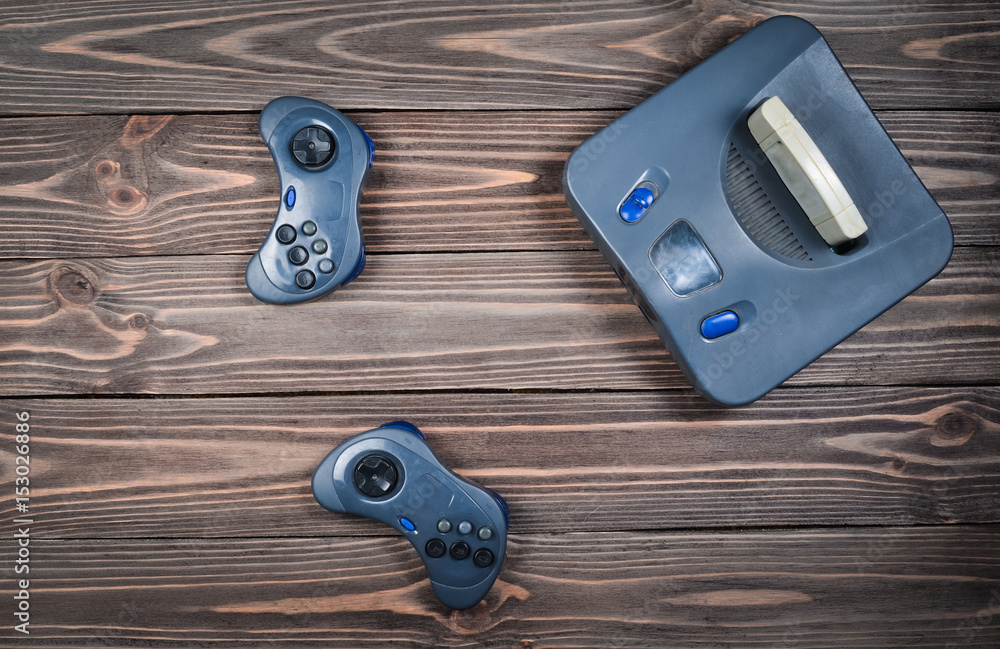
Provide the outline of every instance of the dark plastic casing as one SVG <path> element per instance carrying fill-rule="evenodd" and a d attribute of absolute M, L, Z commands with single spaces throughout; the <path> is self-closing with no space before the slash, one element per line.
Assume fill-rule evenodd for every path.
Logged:
<path fill-rule="evenodd" d="M 365 257 L 359 202 L 372 165 L 374 146 L 365 132 L 340 112 L 318 101 L 297 97 L 281 97 L 269 102 L 260 115 L 260 133 L 276 164 L 281 188 L 280 205 L 273 225 L 261 247 L 249 262 L 246 272 L 246 282 L 252 294 L 262 301 L 274 304 L 292 304 L 316 299 L 353 280 L 363 269 Z M 320 126 L 331 134 L 335 143 L 333 157 L 321 166 L 309 167 L 299 163 L 292 154 L 291 141 L 302 128 Z M 276 232 L 283 225 L 291 225 L 297 232 L 296 245 L 301 245 L 309 250 L 310 259 L 303 266 L 291 263 L 288 256 L 290 246 L 277 241 Z M 315 284 L 306 290 L 296 285 L 295 276 L 303 269 L 315 275 Z M 328 242 L 328 251 L 317 255 L 309 247 L 317 238 Z M 300 229 L 308 220 L 318 225 L 318 233 L 307 237 Z M 318 263 L 324 257 L 334 262 L 333 273 L 320 272 Z M 294 203 L 290 206 L 287 199 L 290 188 L 294 188 Z"/>
<path fill-rule="evenodd" d="M 880 124 L 819 32 L 805 20 L 784 16 L 767 20 L 587 140 L 570 155 L 563 176 L 567 201 L 694 387 L 705 397 L 720 404 L 739 405 L 758 399 L 939 273 L 951 257 L 953 238 L 948 220 Z M 870 227 L 852 248 L 834 251 L 822 240 L 749 132 L 747 118 L 763 101 L 777 94 L 815 141 L 852 197 Z M 664 276 L 672 272 L 654 245 L 669 227 L 684 220 L 695 230 L 722 272 L 718 282 L 682 297 L 670 289 Z M 629 224 L 619 214 L 620 207 L 642 181 L 656 185 L 657 198 L 640 219 Z M 739 315 L 739 327 L 712 340 L 701 334 L 705 318 L 728 311 Z"/>
<path fill-rule="evenodd" d="M 369 517 L 390 525 L 406 537 L 417 551 L 426 567 L 435 594 L 442 603 L 452 608 L 463 609 L 473 606 L 485 596 L 497 578 L 505 557 L 509 514 L 506 502 L 496 493 L 468 481 L 447 469 L 431 450 L 419 429 L 407 422 L 393 422 L 349 439 L 333 450 L 320 464 L 313 475 L 312 490 L 319 504 L 331 511 Z M 371 498 L 362 493 L 353 483 L 353 472 L 359 461 L 373 454 L 388 458 L 400 473 L 397 486 L 384 497 Z M 433 538 L 439 538 L 449 546 L 457 541 L 467 542 L 473 550 L 488 549 L 495 558 L 490 566 L 478 567 L 471 558 L 456 560 L 447 553 L 437 558 L 428 555 L 425 544 Z M 495 532 L 490 540 L 480 540 L 475 532 L 485 524 Z M 460 534 L 456 526 L 462 521 L 469 521 L 474 525 L 472 534 Z M 435 526 L 441 518 L 451 521 L 455 527 L 443 534 Z M 413 530 L 402 523 L 402 518 L 413 525 Z"/>

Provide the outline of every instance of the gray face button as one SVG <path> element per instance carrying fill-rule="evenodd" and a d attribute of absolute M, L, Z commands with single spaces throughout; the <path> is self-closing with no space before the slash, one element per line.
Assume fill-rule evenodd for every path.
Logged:
<path fill-rule="evenodd" d="M 446 519 L 440 519 L 437 523 L 437 529 L 441 534 L 448 533 L 452 529 L 452 525 L 450 521 Z"/>
<path fill-rule="evenodd" d="M 483 548 L 476 551 L 473 558 L 475 564 L 480 567 L 483 568 L 487 567 L 492 564 L 494 560 L 494 556 L 490 550 Z"/>
<path fill-rule="evenodd" d="M 453 543 L 449 551 L 452 558 L 460 561 L 466 559 L 471 553 L 471 549 L 469 545 L 463 541 L 458 541 Z"/>
<path fill-rule="evenodd" d="M 428 556 L 432 558 L 441 558 L 445 553 L 448 547 L 441 539 L 433 538 L 428 541 L 425 547 L 425 550 Z"/>
<path fill-rule="evenodd" d="M 279 227 L 276 233 L 276 237 L 278 241 L 284 244 L 290 244 L 296 239 L 296 230 L 291 226 L 286 224 Z"/>
<path fill-rule="evenodd" d="M 477 535 L 479 539 L 485 541 L 491 539 L 493 536 L 493 530 L 487 526 L 483 526 L 478 529 Z"/>
<path fill-rule="evenodd" d="M 299 246 L 295 246 L 288 251 L 288 258 L 291 263 L 295 265 L 300 265 L 304 264 L 308 261 L 309 255 L 305 248 Z"/>
<path fill-rule="evenodd" d="M 315 276 L 310 270 L 302 270 L 297 273 L 295 277 L 295 282 L 298 287 L 305 290 L 312 288 L 315 283 Z"/>
<path fill-rule="evenodd" d="M 459 533 L 464 535 L 472 532 L 473 526 L 471 522 L 467 521 L 461 521 L 458 525 L 457 529 Z"/>

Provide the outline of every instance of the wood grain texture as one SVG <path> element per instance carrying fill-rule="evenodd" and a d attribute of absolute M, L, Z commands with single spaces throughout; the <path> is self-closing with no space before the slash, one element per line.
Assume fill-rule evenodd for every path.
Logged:
<path fill-rule="evenodd" d="M 686 381 L 598 252 L 389 255 L 371 256 L 366 272 L 351 285 L 326 298 L 307 305 L 276 307 L 257 303 L 244 288 L 245 256 L 218 256 L 0 262 L 0 321 L 5 329 L 0 349 L 0 388 L 8 395 L 99 393 L 205 394 L 318 391 L 521 389 L 641 389 L 688 388 Z M 790 380 L 791 385 L 996 384 L 1000 370 L 1000 249 L 993 247 L 959 248 L 942 274 Z"/>
<path fill-rule="evenodd" d="M 320 0 L 274 3 L 247 1 L 215 4 L 167 0 L 152 5 L 134 0 L 110 5 L 87 3 L 14 4 L 0 11 L 0 83 L 5 89 L 0 114 L 42 114 L 257 110 L 271 98 L 286 94 L 308 96 L 347 108 L 437 109 L 624 108 L 633 106 L 767 17 L 791 12 L 809 19 L 824 33 L 870 103 L 878 108 L 998 108 L 1000 61 L 996 58 L 998 9 L 995 3 L 970 0 L 945 4 L 907 0 L 872 4 L 706 1 L 696 3 L 604 0 L 485 3 L 415 1 L 331 4 Z"/>
<path fill-rule="evenodd" d="M 275 398 L 164 399 L 16 399 L 3 402 L 3 413 L 29 411 L 32 428 L 31 512 L 34 538 L 103 538 L 325 536 L 392 534 L 391 529 L 370 520 L 328 513 L 315 503 L 309 482 L 316 466 L 338 443 L 384 422 L 404 418 L 419 424 L 446 466 L 504 495 L 510 504 L 513 533 L 547 533 L 762 527 L 790 525 L 869 525 L 1000 522 L 1000 389 L 866 388 L 779 389 L 761 402 L 736 410 L 718 409 L 696 396 L 658 393 L 358 395 Z M 0 488 L 13 482 L 12 432 L 0 432 Z M 0 504 L 0 537 L 13 538 L 13 502 Z"/>
<path fill-rule="evenodd" d="M 989 649 L 1000 643 L 1000 529 L 994 526 L 779 531 L 737 534 L 685 534 L 615 533 L 513 536 L 498 582 L 483 602 L 465 612 L 444 609 L 434 598 L 417 554 L 400 538 L 134 541 L 130 540 L 32 542 L 32 636 L 18 646 L 144 646 L 167 647 L 257 645 L 347 647 L 516 647 L 522 649 L 593 647 L 963 647 Z M 11 580 L 4 580 L 0 594 L 12 602 Z M 10 552 L 11 542 L 3 541 L 0 551 Z"/>
<path fill-rule="evenodd" d="M 28 258 L 253 253 L 271 227 L 279 198 L 277 172 L 257 132 L 257 115 L 183 115 L 0 119 L 0 229 L 0 257 Z M 593 244 L 565 202 L 560 181 L 566 158 L 574 147 L 622 113 L 609 111 L 541 112 L 358 113 L 350 115 L 372 135 L 379 149 L 362 206 L 366 242 L 372 252 L 466 251 L 592 249 Z M 990 113 L 930 112 L 881 112 L 880 118 L 952 221 L 958 245 L 1000 244 L 1000 114 Z"/>

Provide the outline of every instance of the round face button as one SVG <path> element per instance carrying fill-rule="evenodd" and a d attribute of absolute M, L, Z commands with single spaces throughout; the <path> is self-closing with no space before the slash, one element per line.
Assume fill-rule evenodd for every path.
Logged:
<path fill-rule="evenodd" d="M 328 259 L 321 259 L 318 264 L 319 270 L 324 273 L 329 273 L 333 272 L 334 268 L 334 264 L 332 260 Z"/>
<path fill-rule="evenodd" d="M 478 538 L 484 541 L 488 540 L 493 537 L 493 531 L 489 526 L 483 526 L 479 528 L 477 534 Z"/>
<path fill-rule="evenodd" d="M 427 543 L 425 547 L 425 551 L 428 556 L 432 558 L 438 558 L 444 556 L 446 549 L 446 544 L 441 539 L 435 538 L 431 538 Z"/>
<path fill-rule="evenodd" d="M 459 533 L 464 535 L 472 532 L 473 526 L 469 521 L 461 521 L 458 525 L 457 529 Z"/>
<path fill-rule="evenodd" d="M 328 245 L 326 241 L 322 239 L 318 239 L 312 243 L 312 250 L 317 254 L 321 254 L 325 253 L 328 249 Z"/>
<path fill-rule="evenodd" d="M 463 560 L 469 557 L 471 550 L 470 546 L 466 543 L 462 541 L 457 541 L 450 546 L 450 553 L 451 557 L 456 560 Z"/>
<path fill-rule="evenodd" d="M 304 235 L 309 236 L 316 234 L 317 230 L 317 226 L 315 222 L 311 221 L 307 221 L 302 224 L 301 228 Z"/>
<path fill-rule="evenodd" d="M 310 270 L 302 270 L 295 275 L 295 284 L 302 289 L 310 289 L 315 283 L 315 276 Z"/>
<path fill-rule="evenodd" d="M 293 242 L 296 237 L 296 231 L 291 225 L 282 225 L 277 229 L 276 236 L 279 242 L 287 245 Z"/>
<path fill-rule="evenodd" d="M 330 160 L 334 151 L 334 141 L 329 132 L 319 126 L 310 126 L 302 129 L 294 136 L 291 145 L 292 154 L 298 162 L 308 167 L 323 165 Z"/>
<path fill-rule="evenodd" d="M 354 479 L 356 487 L 365 495 L 372 498 L 379 498 L 391 493 L 396 485 L 398 477 L 397 469 L 389 459 L 383 456 L 374 454 L 363 457 L 354 468 Z"/>
<path fill-rule="evenodd" d="M 450 521 L 446 519 L 441 519 L 436 523 L 437 530 L 441 533 L 447 533 L 452 530 L 452 525 Z"/>
<path fill-rule="evenodd" d="M 295 265 L 303 265 L 308 259 L 309 255 L 305 248 L 300 246 L 296 246 L 289 250 L 288 257 L 290 262 Z"/>
<path fill-rule="evenodd" d="M 473 560 L 476 565 L 480 567 L 486 567 L 492 564 L 494 560 L 494 555 L 490 550 L 483 548 L 476 551 L 473 557 Z"/>

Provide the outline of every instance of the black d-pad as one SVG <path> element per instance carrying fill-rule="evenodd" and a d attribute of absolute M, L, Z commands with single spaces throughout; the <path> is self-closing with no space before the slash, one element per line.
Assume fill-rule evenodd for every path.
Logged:
<path fill-rule="evenodd" d="M 386 495 L 392 491 L 397 484 L 398 472 L 393 463 L 386 457 L 379 455 L 367 455 L 356 466 L 354 472 L 354 479 L 356 487 L 365 495 L 372 498 L 378 498 Z"/>
<path fill-rule="evenodd" d="M 311 126 L 304 128 L 297 132 L 291 143 L 292 153 L 298 162 L 307 166 L 317 166 L 325 164 L 332 156 L 334 151 L 333 140 L 329 132 L 320 127 Z"/>

